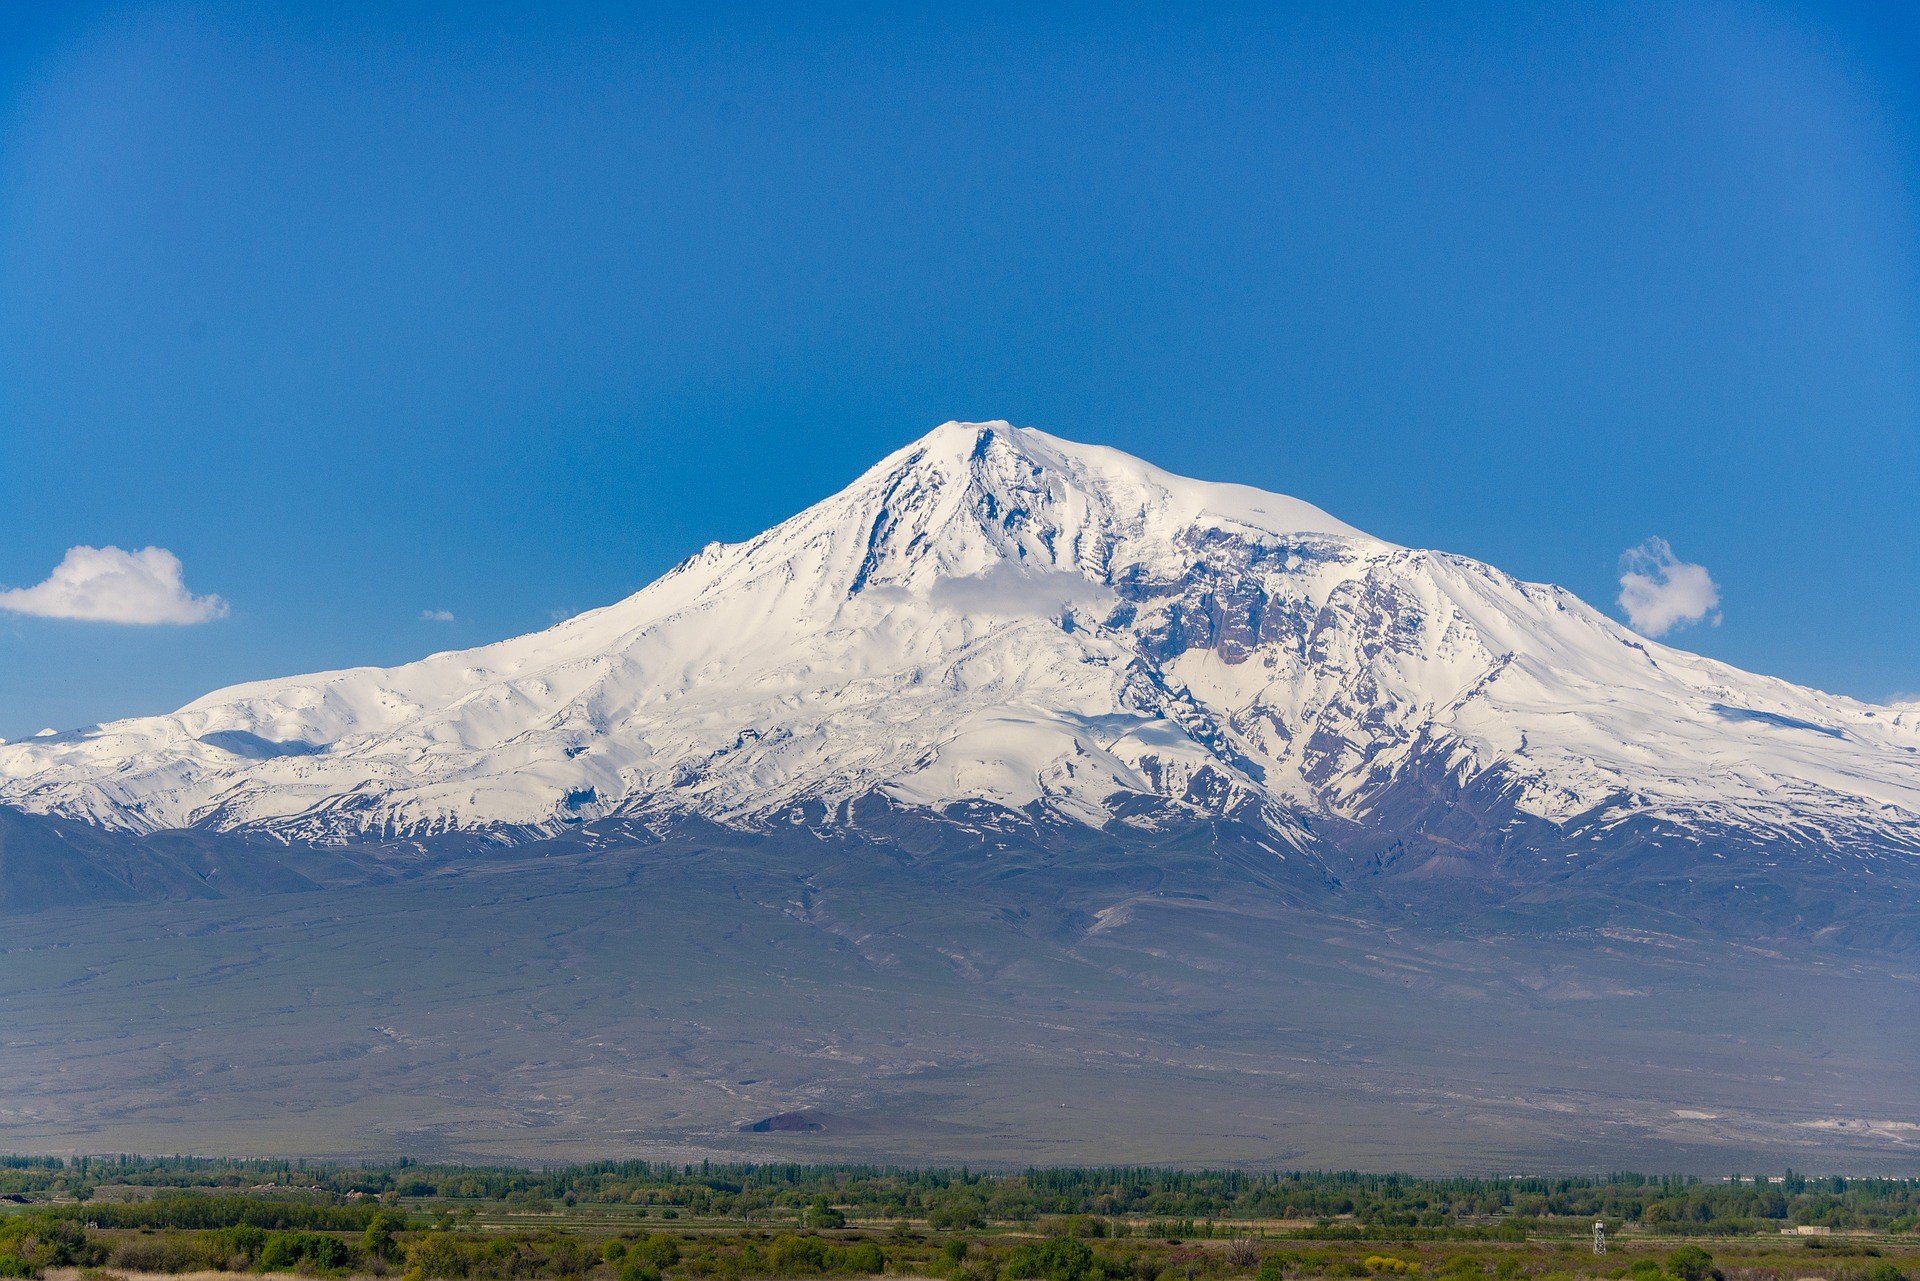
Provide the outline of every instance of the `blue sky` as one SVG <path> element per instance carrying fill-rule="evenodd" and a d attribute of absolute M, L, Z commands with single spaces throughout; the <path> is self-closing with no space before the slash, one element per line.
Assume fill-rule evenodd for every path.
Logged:
<path fill-rule="evenodd" d="M 746 537 L 841 486 L 881 454 L 945 419 L 997 417 L 1127 449 L 1177 471 L 1291 492 L 1393 541 L 1459 550 L 1618 611 L 1622 552 L 1656 536 L 1712 577 L 1720 616 L 1667 638 L 1746 667 L 1874 700 L 1920 688 L 1920 97 L 1914 33 L 1871 10 L 1774 4 L 1220 7 L 1005 9 L 642 9 L 161 4 L 16 10 L 0 32 L 0 586 L 32 589 L 76 547 L 166 548 L 184 569 L 183 621 L 130 626 L 0 611 L 0 736 L 166 709 L 234 680 L 408 657 L 526 631 L 633 590 L 706 540 Z"/>

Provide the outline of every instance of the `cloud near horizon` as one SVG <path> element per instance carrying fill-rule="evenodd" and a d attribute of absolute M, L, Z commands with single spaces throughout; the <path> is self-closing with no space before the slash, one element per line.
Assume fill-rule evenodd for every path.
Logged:
<path fill-rule="evenodd" d="M 1707 621 L 1716 627 L 1719 623 L 1720 590 L 1704 566 L 1679 560 L 1665 539 L 1653 537 L 1621 554 L 1619 604 L 1632 627 L 1648 636 L 1661 636 L 1677 628 Z"/>
<path fill-rule="evenodd" d="M 452 623 L 458 621 L 451 611 L 444 609 L 423 609 L 419 616 L 422 621 L 445 623 Z"/>
<path fill-rule="evenodd" d="M 83 545 L 71 547 L 44 582 L 28 587 L 0 590 L 0 611 L 47 618 L 132 625 L 192 625 L 227 617 L 229 604 L 217 595 L 196 595 L 185 589 L 182 562 L 169 550 L 153 546 L 133 552 L 112 546 L 98 548 Z"/>

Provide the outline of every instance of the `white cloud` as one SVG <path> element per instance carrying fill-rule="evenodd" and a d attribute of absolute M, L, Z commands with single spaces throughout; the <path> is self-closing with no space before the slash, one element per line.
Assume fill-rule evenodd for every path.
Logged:
<path fill-rule="evenodd" d="M 30 587 L 0 590 L 0 610 L 40 617 L 137 625 L 189 625 L 225 617 L 230 609 L 218 595 L 195 596 L 184 587 L 182 563 L 172 552 L 155 546 L 132 552 L 117 547 L 72 546 L 45 581 Z"/>
<path fill-rule="evenodd" d="M 1677 628 L 1705 620 L 1716 626 L 1719 622 L 1720 591 L 1705 567 L 1679 560 L 1665 539 L 1654 537 L 1622 554 L 1619 603 L 1633 628 L 1649 636 L 1660 636 Z"/>
<path fill-rule="evenodd" d="M 457 621 L 455 616 L 451 611 L 444 609 L 425 609 L 420 612 L 420 620 L 425 621 L 443 623 L 452 623 Z"/>
<path fill-rule="evenodd" d="M 556 624 L 566 621 L 576 615 L 578 611 L 567 607 L 555 607 L 548 611 L 549 620 Z"/>

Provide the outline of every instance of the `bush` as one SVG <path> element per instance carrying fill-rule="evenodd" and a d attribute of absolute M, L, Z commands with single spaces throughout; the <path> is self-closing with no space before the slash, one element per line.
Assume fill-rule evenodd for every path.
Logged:
<path fill-rule="evenodd" d="M 100 1262 L 103 1252 L 89 1238 L 79 1224 L 44 1213 L 0 1219 L 0 1255 L 21 1260 L 30 1276 L 47 1267 L 86 1266 Z"/>
<path fill-rule="evenodd" d="M 819 1273 L 827 1270 L 829 1247 L 823 1239 L 813 1236 L 797 1237 L 787 1233 L 774 1238 L 768 1249 L 767 1262 L 776 1272 L 786 1274 Z"/>
<path fill-rule="evenodd" d="M 112 1253 L 111 1262 L 115 1266 L 141 1272 L 180 1273 L 204 1270 L 209 1268 L 224 1269 L 228 1260 L 223 1254 L 217 1259 L 209 1248 L 211 1244 L 191 1234 L 170 1232 L 121 1241 Z"/>
<path fill-rule="evenodd" d="M 1059 1216 L 1051 1216 L 1041 1221 L 1040 1229 L 1050 1235 L 1068 1236 L 1084 1239 L 1099 1239 L 1109 1236 L 1109 1228 L 1106 1219 L 1086 1214 L 1074 1214 Z"/>
<path fill-rule="evenodd" d="M 336 1237 L 311 1232 L 285 1232 L 271 1234 L 266 1240 L 260 1254 L 259 1263 L 264 1270 L 273 1271 L 293 1270 L 306 1263 L 318 1271 L 344 1270 L 352 1261 L 351 1251 L 345 1242 Z"/>
<path fill-rule="evenodd" d="M 406 1258 L 409 1271 L 427 1278 L 463 1278 L 469 1275 L 471 1267 L 469 1254 L 456 1239 L 442 1232 L 430 1232 L 416 1239 L 408 1249 Z"/>
<path fill-rule="evenodd" d="M 1682 1281 L 1706 1281 L 1713 1273 L 1713 1258 L 1707 1251 L 1697 1246 L 1689 1245 L 1681 1247 L 1670 1254 L 1667 1260 L 1668 1269 Z"/>
<path fill-rule="evenodd" d="M 1093 1268 L 1093 1254 L 1091 1248 L 1078 1239 L 1062 1236 L 1040 1243 L 1021 1246 L 1009 1253 L 1001 1274 L 1014 1281 L 1082 1281 Z"/>
<path fill-rule="evenodd" d="M 886 1264 L 885 1256 L 879 1245 L 870 1241 L 862 1241 L 841 1249 L 838 1270 L 858 1274 L 870 1275 L 884 1271 Z"/>
<path fill-rule="evenodd" d="M 35 1274 L 35 1269 L 24 1259 L 17 1254 L 0 1254 L 0 1278 L 32 1278 Z"/>
<path fill-rule="evenodd" d="M 680 1249 L 678 1243 L 665 1233 L 653 1233 L 635 1242 L 627 1248 L 626 1253 L 630 1261 L 637 1261 L 659 1272 L 671 1267 L 680 1261 Z"/>
<path fill-rule="evenodd" d="M 957 1200 L 932 1209 L 928 1216 L 928 1224 L 932 1229 L 940 1231 L 956 1231 L 985 1226 L 986 1221 L 983 1209 L 978 1203 L 965 1200 Z"/>
<path fill-rule="evenodd" d="M 209 1266 L 217 1270 L 242 1271 L 254 1266 L 264 1248 L 268 1235 L 264 1229 L 247 1225 L 241 1225 L 213 1230 L 203 1234 L 201 1251 Z"/>
<path fill-rule="evenodd" d="M 883 1271 L 886 1265 L 884 1253 L 876 1242 L 864 1241 L 842 1247 L 815 1236 L 798 1236 L 783 1234 L 774 1238 L 766 1251 L 765 1266 L 776 1276 L 793 1276 L 830 1273 L 872 1274 Z"/>

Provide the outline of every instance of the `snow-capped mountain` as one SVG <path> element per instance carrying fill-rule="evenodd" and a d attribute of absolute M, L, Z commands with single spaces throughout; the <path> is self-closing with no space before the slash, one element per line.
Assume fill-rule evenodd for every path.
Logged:
<path fill-rule="evenodd" d="M 597 820 L 696 817 L 734 827 L 854 821 L 856 800 L 934 815 L 964 802 L 1102 829 L 1229 816 L 1300 848 L 1337 829 L 1387 845 L 1413 833 L 1462 857 L 1519 842 L 1572 855 L 1624 833 L 1851 856 L 1920 853 L 1920 714 L 1817 693 L 1644 640 L 1556 587 L 1528 584 L 1465 557 L 1390 545 L 1291 497 L 1176 477 L 1126 455 L 1000 424 L 947 424 L 880 462 L 846 489 L 746 543 L 710 546 L 631 597 L 535 634 L 388 669 L 364 668 L 241 685 L 211 694 L 176 712 L 0 745 L 0 805 L 125 832 L 197 827 L 323 844 L 481 833 L 496 839 L 536 838 Z"/>

